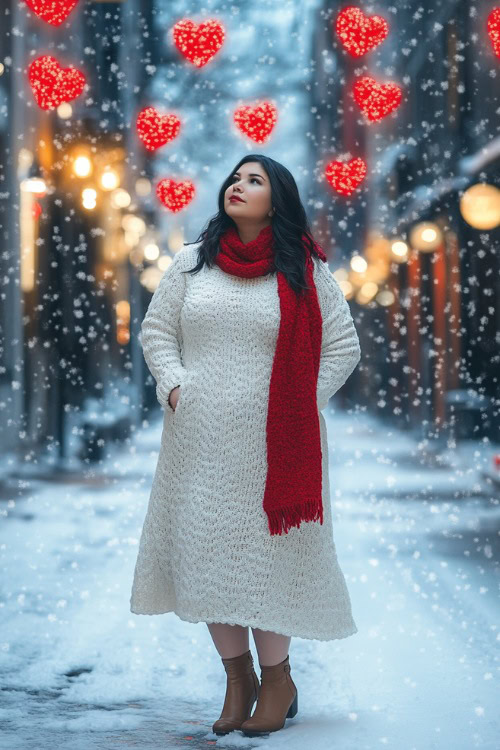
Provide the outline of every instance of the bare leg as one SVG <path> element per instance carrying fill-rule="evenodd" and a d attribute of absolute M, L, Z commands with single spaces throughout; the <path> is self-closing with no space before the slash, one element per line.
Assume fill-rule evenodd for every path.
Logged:
<path fill-rule="evenodd" d="M 233 625 L 229 625 L 225 623 L 207 623 L 208 627 L 216 648 L 221 658 L 232 658 L 241 655 L 250 650 L 249 643 L 249 633 L 248 626 Z"/>
<path fill-rule="evenodd" d="M 261 630 L 257 628 L 252 628 L 253 635 L 258 654 L 260 666 L 272 666 L 281 663 L 287 657 L 291 640 L 291 636 L 286 636 L 269 631 Z"/>

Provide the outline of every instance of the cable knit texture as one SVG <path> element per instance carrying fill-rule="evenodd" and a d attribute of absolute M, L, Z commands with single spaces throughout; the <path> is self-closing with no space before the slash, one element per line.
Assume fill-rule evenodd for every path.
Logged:
<path fill-rule="evenodd" d="M 348 591 L 338 562 L 333 535 L 329 481 L 327 431 L 323 414 L 319 414 L 321 439 L 323 523 L 304 523 L 283 535 L 269 535 L 268 519 L 262 505 L 267 471 L 266 422 L 271 372 L 280 323 L 280 307 L 276 275 L 243 278 L 206 266 L 196 275 L 182 274 L 197 263 L 197 246 L 189 246 L 178 252 L 163 276 L 149 306 L 141 328 L 141 341 L 145 359 L 157 384 L 156 393 L 164 413 L 159 457 L 138 549 L 130 602 L 131 613 L 154 615 L 173 611 L 183 620 L 245 625 L 292 636 L 321 640 L 341 639 L 357 632 Z M 331 396 L 343 385 L 360 360 L 359 342 L 348 303 L 325 262 L 315 259 L 313 272 L 322 318 L 322 345 L 317 387 L 317 409 L 325 409 Z M 168 402 L 169 393 L 179 384 L 181 388 L 175 412 Z"/>

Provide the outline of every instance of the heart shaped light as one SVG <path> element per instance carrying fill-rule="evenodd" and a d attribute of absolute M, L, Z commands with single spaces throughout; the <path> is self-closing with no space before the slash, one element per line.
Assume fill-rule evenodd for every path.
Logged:
<path fill-rule="evenodd" d="M 365 177 L 367 172 L 366 163 L 360 158 L 354 158 L 347 162 L 333 160 L 326 165 L 325 172 L 326 178 L 331 186 L 339 193 L 348 196 L 352 194 Z"/>
<path fill-rule="evenodd" d="M 62 24 L 79 1 L 77 0 L 24 0 L 27 6 L 42 20 L 56 27 Z"/>
<path fill-rule="evenodd" d="M 147 107 L 140 111 L 136 120 L 136 127 L 138 135 L 148 151 L 153 151 L 172 141 L 179 133 L 181 122 L 179 118 L 173 114 L 168 114 L 162 115 L 153 107 Z"/>
<path fill-rule="evenodd" d="M 354 6 L 348 6 L 338 14 L 335 25 L 335 30 L 345 49 L 354 57 L 360 57 L 381 44 L 388 34 L 389 30 L 388 24 L 383 17 L 376 15 L 368 16 L 360 9 Z"/>
<path fill-rule="evenodd" d="M 28 78 L 36 101 L 41 109 L 48 110 L 57 108 L 61 103 L 71 101 L 81 94 L 86 82 L 84 74 L 72 66 L 65 68 L 61 67 L 57 59 L 50 55 L 44 55 L 32 61 L 28 68 Z"/>
<path fill-rule="evenodd" d="M 194 184 L 188 179 L 180 181 L 176 181 L 170 178 L 164 178 L 159 181 L 156 187 L 156 194 L 161 203 L 169 210 L 175 213 L 185 208 L 190 203 L 194 196 L 195 192 Z"/>
<path fill-rule="evenodd" d="M 267 140 L 276 124 L 277 120 L 277 108 L 272 102 L 265 101 L 258 102 L 253 105 L 244 105 L 237 108 L 234 113 L 233 120 L 240 131 L 255 142 L 261 144 Z"/>
<path fill-rule="evenodd" d="M 500 7 L 497 7 L 492 10 L 487 19 L 487 31 L 492 43 L 496 56 L 500 57 Z"/>
<path fill-rule="evenodd" d="M 200 68 L 208 63 L 215 56 L 222 46 L 225 36 L 225 30 L 221 23 L 215 19 L 209 19 L 198 24 L 189 19 L 183 19 L 174 25 L 173 30 L 173 37 L 175 45 L 181 54 L 190 62 L 197 67 Z"/>
<path fill-rule="evenodd" d="M 375 79 L 370 76 L 364 76 L 355 81 L 353 92 L 355 101 L 368 119 L 373 122 L 381 120 L 393 111 L 400 105 L 402 97 L 402 92 L 401 88 L 392 82 L 383 84 L 378 83 Z"/>

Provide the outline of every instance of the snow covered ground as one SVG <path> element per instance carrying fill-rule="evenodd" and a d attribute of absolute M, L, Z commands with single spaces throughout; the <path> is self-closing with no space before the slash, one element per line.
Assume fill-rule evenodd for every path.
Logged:
<path fill-rule="evenodd" d="M 88 476 L 62 476 L 52 482 L 21 478 L 16 489 L 1 498 L 0 674 L 1 678 L 0 747 L 7 750 L 136 747 L 146 750 L 161 748 L 275 748 L 323 750 L 365 750 L 498 749 L 500 733 L 498 676 L 499 610 L 499 504 L 491 487 L 466 463 L 448 467 L 430 459 L 425 466 L 415 439 L 364 415 L 345 413 L 325 410 L 329 433 L 335 542 L 351 595 L 358 633 L 346 639 L 327 642 L 291 638 L 290 663 L 299 694 L 299 712 L 282 730 L 265 738 L 248 738 L 237 731 L 219 739 L 210 728 L 221 712 L 226 676 L 205 624 L 184 623 L 173 613 L 153 617 L 132 615 L 129 610 L 131 580 L 160 439 L 161 420 L 137 433 L 131 444 L 113 448 L 113 457 Z M 257 654 L 251 638 L 251 648 L 257 665 Z"/>

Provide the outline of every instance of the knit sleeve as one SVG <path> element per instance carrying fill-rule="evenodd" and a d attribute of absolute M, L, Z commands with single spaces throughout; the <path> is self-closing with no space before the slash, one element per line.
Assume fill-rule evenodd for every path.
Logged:
<path fill-rule="evenodd" d="M 351 314 L 349 305 L 338 283 L 333 276 L 327 263 L 321 261 L 314 264 L 314 278 L 323 321 L 321 355 L 317 386 L 317 403 L 320 410 L 324 409 L 328 404 L 329 400 L 347 380 L 360 360 L 361 351 L 358 337 Z"/>
<path fill-rule="evenodd" d="M 181 250 L 174 257 L 161 279 L 154 293 L 141 326 L 141 334 L 140 338 L 145 360 L 151 373 L 156 381 L 156 393 L 158 401 L 164 408 L 173 413 L 174 411 L 168 402 L 168 398 L 172 389 L 182 384 L 186 373 L 181 356 L 179 324 L 185 289 L 185 274 L 181 273 L 184 269 Z"/>

